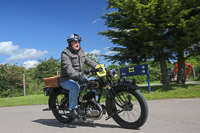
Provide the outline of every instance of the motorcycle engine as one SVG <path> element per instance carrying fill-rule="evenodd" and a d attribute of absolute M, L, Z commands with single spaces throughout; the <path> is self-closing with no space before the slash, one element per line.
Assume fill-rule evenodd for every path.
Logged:
<path fill-rule="evenodd" d="M 86 116 L 89 117 L 95 117 L 99 116 L 99 110 L 94 110 L 91 108 L 86 108 Z"/>
<path fill-rule="evenodd" d="M 95 92 L 91 90 L 92 91 L 90 91 L 83 95 L 80 101 L 81 101 L 79 108 L 79 114 L 87 119 L 98 120 L 102 118 L 103 114 L 103 110 L 101 105 L 97 102 L 96 103 L 95 96 Z"/>
<path fill-rule="evenodd" d="M 79 113 L 80 115 L 86 117 L 84 118 L 89 119 L 98 120 L 102 118 L 103 112 L 101 105 L 98 103 L 93 99 L 90 101 L 89 101 L 82 103 L 79 109 Z"/>

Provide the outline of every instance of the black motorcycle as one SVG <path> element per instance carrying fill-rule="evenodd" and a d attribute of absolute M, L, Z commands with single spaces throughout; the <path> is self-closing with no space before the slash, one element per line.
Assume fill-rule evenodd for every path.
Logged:
<path fill-rule="evenodd" d="M 129 79 L 122 78 L 117 81 L 115 79 L 117 72 L 116 70 L 105 70 L 103 65 L 99 67 L 92 70 L 87 69 L 83 72 L 88 75 L 92 75 L 97 74 L 96 77 L 89 81 L 89 82 L 82 85 L 78 99 L 79 103 L 78 104 L 78 112 L 81 118 L 82 119 L 99 120 L 107 113 L 107 117 L 104 118 L 107 120 L 113 118 L 116 123 L 125 128 L 132 129 L 136 129 L 142 126 L 146 122 L 148 115 L 148 107 L 146 101 L 144 97 L 138 89 L 138 86 L 136 86 L 134 81 Z M 69 113 L 68 107 L 69 105 L 69 91 L 64 89 L 61 87 L 48 87 L 44 89 L 46 96 L 49 96 L 49 100 L 48 102 L 49 106 L 48 110 L 52 110 L 53 113 L 56 119 L 62 123 L 70 123 L 75 119 L 68 115 Z M 105 101 L 105 104 L 101 103 Z"/>

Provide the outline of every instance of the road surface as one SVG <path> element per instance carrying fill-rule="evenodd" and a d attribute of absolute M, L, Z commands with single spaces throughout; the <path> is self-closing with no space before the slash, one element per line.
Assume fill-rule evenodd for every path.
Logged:
<path fill-rule="evenodd" d="M 131 133 L 175 133 L 200 133 L 200 99 L 171 99 L 169 100 L 154 100 L 148 101 L 149 111 L 149 116 L 147 122 L 141 128 L 136 130 L 124 129 L 119 126 L 111 119 L 106 122 L 104 118 L 98 121 L 91 122 L 81 122 L 77 121 L 72 123 L 68 125 L 59 123 L 54 117 L 50 111 L 44 112 L 41 110 L 47 107 L 47 105 L 22 106 L 10 107 L 6 107 L 0 108 L 0 129 L 2 133 L 62 133 L 112 133 L 124 133 L 122 132 Z"/>

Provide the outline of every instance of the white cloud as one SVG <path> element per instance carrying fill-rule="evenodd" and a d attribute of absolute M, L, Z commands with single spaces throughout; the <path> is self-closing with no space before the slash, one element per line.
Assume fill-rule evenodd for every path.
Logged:
<path fill-rule="evenodd" d="M 43 51 L 32 48 L 33 49 L 21 49 L 17 51 L 18 52 L 12 54 L 9 58 L 6 59 L 6 61 L 15 61 L 19 60 L 32 59 L 37 58 L 43 55 L 48 53 L 47 51 Z"/>
<path fill-rule="evenodd" d="M 115 32 L 119 32 L 122 31 L 117 28 L 112 28 L 111 30 Z"/>
<path fill-rule="evenodd" d="M 92 23 L 94 24 L 98 22 L 96 21 L 100 21 L 100 19 L 96 19 L 95 20 L 94 19 Z"/>
<path fill-rule="evenodd" d="M 119 53 L 115 51 L 111 51 L 110 48 L 110 46 L 109 48 L 108 46 L 103 49 L 108 50 L 110 51 L 107 51 L 104 55 L 116 54 Z"/>
<path fill-rule="evenodd" d="M 103 48 L 105 49 L 106 49 L 106 50 L 110 48 L 111 47 L 106 46 L 108 47 Z"/>
<path fill-rule="evenodd" d="M 28 60 L 30 61 L 25 61 L 22 65 L 27 69 L 34 67 L 35 67 L 40 63 L 38 61 L 34 60 Z"/>
<path fill-rule="evenodd" d="M 98 54 L 96 55 L 100 54 L 101 50 L 97 50 L 95 49 L 90 52 L 86 52 L 87 55 L 87 53 Z"/>
<path fill-rule="evenodd" d="M 14 51 L 18 50 L 19 48 L 19 46 L 17 45 L 13 45 L 12 41 L 8 41 L 6 42 L 0 42 L 0 55 L 12 55 Z"/>
<path fill-rule="evenodd" d="M 43 51 L 32 48 L 30 49 L 22 49 L 17 45 L 13 45 L 13 42 L 11 41 L 6 41 L 4 42 L 0 42 L 0 55 L 6 55 L 11 56 L 6 59 L 7 62 L 14 61 L 16 61 L 28 59 L 32 59 L 37 58 L 41 56 L 43 56 L 43 55 L 48 53 L 47 51 Z"/>
<path fill-rule="evenodd" d="M 118 52 L 113 51 L 109 51 L 104 54 L 104 55 L 117 54 Z"/>
<path fill-rule="evenodd" d="M 103 41 L 107 39 L 105 37 L 100 40 Z"/>

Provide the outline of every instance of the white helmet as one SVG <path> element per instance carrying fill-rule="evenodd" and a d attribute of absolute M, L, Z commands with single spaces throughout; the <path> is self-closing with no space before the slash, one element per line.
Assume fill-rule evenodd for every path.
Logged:
<path fill-rule="evenodd" d="M 72 34 L 68 37 L 67 41 L 69 44 L 73 41 L 80 41 L 81 43 L 82 38 L 77 34 Z"/>

